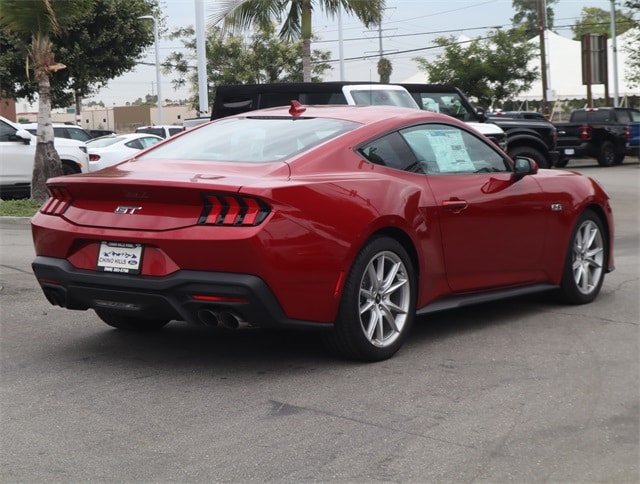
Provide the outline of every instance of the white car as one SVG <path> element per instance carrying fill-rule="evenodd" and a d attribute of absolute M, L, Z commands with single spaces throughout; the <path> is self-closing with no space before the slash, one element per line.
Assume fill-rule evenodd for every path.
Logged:
<path fill-rule="evenodd" d="M 37 142 L 36 137 L 24 129 L 20 125 L 0 116 L 0 198 L 7 198 L 11 197 L 18 198 L 29 197 Z M 54 146 L 60 157 L 65 175 L 84 172 L 88 172 L 89 160 L 85 143 L 76 140 L 61 138 L 54 138 Z"/>
<path fill-rule="evenodd" d="M 163 140 L 163 138 L 152 134 L 138 133 L 125 134 L 105 136 L 88 141 L 87 146 L 89 157 L 89 171 L 93 172 L 116 164 L 137 154 L 142 150 L 151 146 L 158 142 Z"/>
<path fill-rule="evenodd" d="M 171 125 L 156 125 L 152 126 L 144 126 L 136 128 L 135 132 L 138 133 L 154 134 L 163 138 L 167 138 L 180 133 L 185 130 L 185 126 Z"/>
<path fill-rule="evenodd" d="M 82 142 L 86 142 L 94 138 L 89 132 L 79 126 L 73 124 L 53 123 L 54 137 L 59 138 L 74 139 Z M 35 136 L 37 133 L 37 123 L 26 123 L 18 125 L 23 129 L 25 129 Z"/>

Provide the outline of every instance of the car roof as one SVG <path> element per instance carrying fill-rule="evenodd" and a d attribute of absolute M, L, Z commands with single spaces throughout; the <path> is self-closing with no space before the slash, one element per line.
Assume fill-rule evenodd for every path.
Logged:
<path fill-rule="evenodd" d="M 80 126 L 74 124 L 58 123 L 52 123 L 53 128 L 54 127 L 62 127 L 69 128 L 82 129 L 84 132 L 85 129 Z M 36 122 L 32 122 L 34 123 L 20 123 L 19 125 L 23 127 L 32 128 L 37 128 L 38 123 Z"/>
<path fill-rule="evenodd" d="M 465 124 L 451 117 L 437 113 L 416 109 L 393 106 L 381 105 L 300 105 L 305 111 L 300 113 L 301 118 L 317 117 L 322 118 L 335 118 L 367 125 L 388 121 L 403 121 L 407 123 L 430 121 L 440 121 L 465 126 Z M 276 117 L 292 117 L 290 113 L 290 107 L 276 107 L 245 112 L 222 119 L 237 118 Z"/>

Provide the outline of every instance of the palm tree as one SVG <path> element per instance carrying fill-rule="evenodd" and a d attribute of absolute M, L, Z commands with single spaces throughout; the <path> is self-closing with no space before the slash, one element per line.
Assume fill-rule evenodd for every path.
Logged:
<path fill-rule="evenodd" d="M 218 0 L 208 21 L 213 25 L 224 19 L 225 27 L 236 28 L 251 28 L 254 24 L 265 25 L 271 22 L 274 18 L 280 21 L 285 17 L 279 36 L 286 40 L 302 39 L 303 45 L 303 77 L 305 82 L 311 81 L 311 47 L 312 25 L 311 19 L 314 6 L 318 7 L 331 17 L 335 17 L 341 9 L 350 14 L 354 14 L 367 26 L 380 23 L 385 6 L 386 0 Z"/>
<path fill-rule="evenodd" d="M 83 14 L 92 6 L 92 0 L 0 0 L 0 26 L 8 31 L 13 32 L 24 38 L 31 36 L 31 44 L 22 46 L 26 51 L 26 64 L 33 72 L 35 80 L 38 84 L 38 95 L 39 101 L 37 139 L 31 189 L 31 200 L 44 201 L 47 197 L 45 182 L 48 178 L 63 174 L 60 159 L 54 145 L 54 136 L 51 118 L 50 76 L 66 66 L 56 61 L 52 48 L 51 36 L 63 33 L 66 27 Z"/>

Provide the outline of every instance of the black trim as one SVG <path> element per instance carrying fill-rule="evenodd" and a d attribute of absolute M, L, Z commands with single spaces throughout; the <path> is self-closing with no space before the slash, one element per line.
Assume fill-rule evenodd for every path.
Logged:
<path fill-rule="evenodd" d="M 252 325 L 263 327 L 310 329 L 332 328 L 332 323 L 307 321 L 288 318 L 274 295 L 265 282 L 257 276 L 245 274 L 181 270 L 164 277 L 136 276 L 99 272 L 74 268 L 66 259 L 37 256 L 31 266 L 49 302 L 65 308 L 78 310 L 95 309 L 106 309 L 119 312 L 127 316 L 149 319 L 164 319 L 185 321 L 196 324 L 201 324 L 197 313 L 204 309 L 233 312 Z M 241 299 L 248 302 L 214 302 L 194 300 L 192 295 L 213 295 Z"/>
<path fill-rule="evenodd" d="M 431 303 L 417 310 L 417 315 L 423 315 L 437 312 L 447 310 L 509 298 L 552 290 L 558 288 L 558 286 L 547 284 L 535 284 L 535 285 L 496 290 L 491 292 L 476 293 L 450 297 Z"/>

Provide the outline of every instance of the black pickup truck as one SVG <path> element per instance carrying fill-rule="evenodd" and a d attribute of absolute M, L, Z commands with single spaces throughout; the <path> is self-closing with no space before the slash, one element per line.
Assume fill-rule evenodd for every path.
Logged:
<path fill-rule="evenodd" d="M 571 111 L 569 123 L 555 123 L 558 131 L 558 148 L 561 153 L 558 166 L 565 167 L 571 158 L 595 157 L 601 166 L 610 166 L 622 163 L 626 155 L 634 155 L 634 150 L 628 145 L 631 137 L 631 125 L 640 121 L 640 111 L 632 108 L 590 108 Z"/>
<path fill-rule="evenodd" d="M 506 150 L 511 157 L 526 156 L 534 159 L 541 168 L 549 168 L 555 164 L 557 157 L 555 149 L 556 137 L 556 128 L 548 121 L 503 118 L 499 119 L 490 119 L 480 111 L 476 111 L 462 92 L 454 86 L 435 84 L 399 84 L 409 92 L 420 108 L 450 115 L 469 124 L 502 147 L 506 146 Z M 321 83 L 289 83 L 217 86 L 214 105 L 211 116 L 212 120 L 222 117 L 261 108 L 285 105 L 292 99 L 296 99 L 305 104 L 346 104 L 347 100 L 341 91 L 345 85 L 360 84 L 378 84 L 359 82 L 325 82 Z"/>
<path fill-rule="evenodd" d="M 518 119 L 505 116 L 487 117 L 483 111 L 474 109 L 464 94 L 456 86 L 436 84 L 411 84 L 401 83 L 412 95 L 420 107 L 426 110 L 434 110 L 468 121 L 496 124 L 507 134 L 507 153 L 513 158 L 517 156 L 525 156 L 534 159 L 541 168 L 550 168 L 555 165 L 558 159 L 558 153 L 556 149 L 556 127 L 550 122 L 544 119 Z"/>

